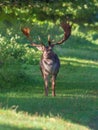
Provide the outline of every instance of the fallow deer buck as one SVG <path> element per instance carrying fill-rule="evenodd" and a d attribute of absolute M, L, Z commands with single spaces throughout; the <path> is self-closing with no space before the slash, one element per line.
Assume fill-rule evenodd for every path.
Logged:
<path fill-rule="evenodd" d="M 48 38 L 48 46 L 46 46 L 43 44 L 37 44 L 32 42 L 31 45 L 32 46 L 36 47 L 37 49 L 42 51 L 42 56 L 40 62 L 40 69 L 44 80 L 45 90 L 45 95 L 48 96 L 48 89 L 49 75 L 53 76 L 52 77 L 52 96 L 55 96 L 55 88 L 56 78 L 59 71 L 60 66 L 60 62 L 58 56 L 53 52 L 53 48 L 55 45 L 59 45 L 61 44 L 68 39 L 71 33 L 71 28 L 72 26 L 67 22 L 63 23 L 65 22 L 61 23 L 61 26 L 64 31 L 64 35 L 63 39 L 59 41 L 56 43 L 52 43 L 52 41 L 51 41 L 49 36 Z M 30 32 L 30 29 L 28 28 L 22 28 L 22 31 L 27 37 L 31 42 Z"/>

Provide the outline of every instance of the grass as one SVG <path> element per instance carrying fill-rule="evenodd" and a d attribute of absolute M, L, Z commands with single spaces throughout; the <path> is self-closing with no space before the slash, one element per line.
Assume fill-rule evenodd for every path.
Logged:
<path fill-rule="evenodd" d="M 74 30 L 72 36 L 66 43 L 60 46 L 55 48 L 56 53 L 59 55 L 61 63 L 61 68 L 57 79 L 56 92 L 57 95 L 54 99 L 51 95 L 51 86 L 49 89 L 49 96 L 45 98 L 44 93 L 43 82 L 39 68 L 38 61 L 39 61 L 40 53 L 34 53 L 33 58 L 35 57 L 36 63 L 32 64 L 27 63 L 19 64 L 13 64 L 14 60 L 10 60 L 12 64 L 5 64 L 5 67 L 0 66 L 0 73 L 3 75 L 0 78 L 0 129 L 3 130 L 93 130 L 97 130 L 98 128 L 98 82 L 98 56 L 97 52 L 98 52 L 97 40 L 93 40 L 98 36 L 95 31 L 88 33 L 83 30 L 82 31 L 78 30 L 78 31 Z M 62 31 L 56 31 L 58 30 L 55 26 L 54 30 L 54 34 L 59 33 L 55 37 Z M 34 30 L 38 29 L 34 35 L 35 39 L 38 32 L 39 28 L 35 26 Z M 49 32 L 53 33 L 48 28 L 47 33 Z M 41 36 L 45 35 L 41 30 Z M 44 27 L 45 30 L 46 26 L 46 23 Z M 44 42 L 46 39 L 44 36 Z M 28 56 L 26 57 L 30 56 L 30 52 Z M 53 28 L 53 25 L 50 26 Z M 43 27 L 41 26 L 40 30 Z M 32 59 L 32 54 L 31 57 Z"/>
<path fill-rule="evenodd" d="M 69 121 L 63 121 L 65 120 L 58 118 L 60 117 L 52 117 L 36 116 L 37 115 L 31 116 L 25 113 L 17 113 L 14 111 L 10 110 L 4 111 L 5 110 L 0 110 L 0 113 L 3 113 L 0 118 L 0 129 L 11 130 L 11 129 L 18 130 L 51 130 L 49 129 L 56 130 L 54 129 L 58 130 L 62 129 L 63 130 L 68 130 L 68 129 L 72 130 L 76 129 L 77 126 L 79 126 L 80 130 L 85 130 L 85 129 L 87 130 L 88 128 L 81 125 L 75 124 L 75 123 L 73 124 Z M 6 119 L 6 123 L 4 123 L 5 121 Z M 13 121 L 11 119 L 12 117 Z"/>
<path fill-rule="evenodd" d="M 59 75 L 58 74 L 57 85 L 56 90 L 57 96 L 54 98 L 51 97 L 51 87 L 49 90 L 49 95 L 48 97 L 44 97 L 43 83 L 39 69 L 38 65 L 29 65 L 25 68 L 26 74 L 32 75 L 32 82 L 26 83 L 26 81 L 25 80 L 25 85 L 21 85 L 21 88 L 11 88 L 9 91 L 9 88 L 5 90 L 1 88 L 0 99 L 1 108 L 0 111 L 0 129 L 5 130 L 9 130 L 13 129 L 18 130 L 34 130 L 45 130 L 55 130 L 53 129 L 61 130 L 59 129 L 66 130 L 90 130 L 92 129 L 97 130 L 98 128 L 97 121 L 96 123 L 98 112 L 98 90 L 97 86 L 98 84 L 97 79 L 98 63 L 94 61 L 77 59 L 78 58 L 70 58 L 62 57 L 60 58 L 61 62 L 61 67 Z"/>
<path fill-rule="evenodd" d="M 93 120 L 96 120 L 98 112 L 97 110 L 98 106 L 98 98 L 95 96 L 86 95 L 84 96 L 83 94 L 74 96 L 69 95 L 58 96 L 55 98 L 50 97 L 46 98 L 42 96 L 39 96 L 39 94 L 36 94 L 36 96 L 27 93 L 22 93 L 22 94 L 10 92 L 10 93 L 0 95 L 0 102 L 2 102 L 1 106 L 4 108 L 5 105 L 6 107 L 6 109 L 0 109 L 0 128 L 3 130 L 9 129 L 13 129 L 17 130 L 19 129 L 23 130 L 28 129 L 28 130 L 45 129 L 50 130 L 55 129 L 60 130 L 62 127 L 62 130 L 72 130 L 76 129 L 83 130 L 89 130 L 94 127 L 94 129 L 96 128 L 97 130 L 97 124 L 96 123 L 95 125 Z M 5 96 L 6 94 L 6 98 Z"/>

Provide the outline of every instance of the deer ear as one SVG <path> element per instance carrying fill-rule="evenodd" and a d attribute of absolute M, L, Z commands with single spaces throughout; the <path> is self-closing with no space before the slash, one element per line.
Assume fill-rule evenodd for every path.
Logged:
<path fill-rule="evenodd" d="M 37 48 L 37 49 L 41 51 L 44 51 L 45 46 L 44 45 L 40 45 L 35 47 Z"/>

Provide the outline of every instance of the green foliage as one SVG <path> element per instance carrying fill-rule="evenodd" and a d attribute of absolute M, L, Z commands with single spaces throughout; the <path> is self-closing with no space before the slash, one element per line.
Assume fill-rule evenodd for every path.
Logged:
<path fill-rule="evenodd" d="M 34 60 L 35 50 L 32 48 L 33 49 L 29 48 L 29 47 L 26 43 L 26 45 L 19 44 L 14 40 L 16 40 L 13 36 L 10 40 L 9 42 L 6 38 L 2 37 L 0 37 L 1 42 L 0 47 L 1 56 L 0 57 L 0 61 L 5 64 L 6 62 L 10 64 L 10 62 L 14 62 L 11 60 L 13 59 L 17 61 L 24 62 L 22 63 L 27 63 L 36 64 L 37 62 L 35 58 Z"/>
<path fill-rule="evenodd" d="M 26 74 L 25 71 L 25 64 L 28 64 L 35 65 L 39 63 L 38 59 L 36 59 L 36 55 L 39 55 L 39 52 L 36 52 L 35 54 L 35 50 L 33 48 L 29 48 L 27 44 L 26 45 L 20 44 L 17 43 L 15 37 L 12 37 L 10 40 L 10 42 L 7 38 L 0 36 L 0 89 L 1 89 L 5 87 L 7 89 L 11 88 L 15 88 L 17 85 L 18 82 L 18 87 L 23 84 L 29 84 L 27 83 L 32 81 L 31 80 L 29 77 L 31 75 Z"/>
<path fill-rule="evenodd" d="M 27 22 L 28 23 L 36 21 L 34 20 L 47 21 L 45 20 L 52 21 L 63 20 L 67 17 L 68 17 L 75 23 L 83 23 L 81 24 L 88 23 L 93 23 L 97 21 L 98 21 L 98 14 L 97 10 L 98 6 L 97 0 L 92 1 L 92 0 L 89 1 L 87 0 L 82 1 L 82 0 L 77 1 L 79 0 L 71 1 L 73 0 L 68 0 L 64 2 L 63 0 L 58 0 L 57 2 L 49 0 L 47 1 L 38 0 L 36 1 L 16 1 L 9 1 L 9 0 L 5 2 L 6 3 L 5 5 L 3 1 L 0 7 L 1 9 L 1 14 L 2 14 L 0 17 L 1 17 L 1 19 L 3 14 L 3 17 L 5 14 L 5 19 L 8 18 L 8 15 L 11 16 L 17 20 L 19 20 L 23 22 Z"/>

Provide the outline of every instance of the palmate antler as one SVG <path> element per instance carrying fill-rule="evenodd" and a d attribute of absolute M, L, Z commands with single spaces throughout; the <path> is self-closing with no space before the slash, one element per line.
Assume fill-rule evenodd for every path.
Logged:
<path fill-rule="evenodd" d="M 61 44 L 68 39 L 71 34 L 71 31 L 72 25 L 71 25 L 67 22 L 63 22 L 62 21 L 61 26 L 64 31 L 64 35 L 63 39 L 62 39 L 56 43 L 50 45 L 52 45 L 52 46 Z M 48 38 L 48 42 L 49 44 L 52 43 L 50 39 L 51 38 Z"/>

